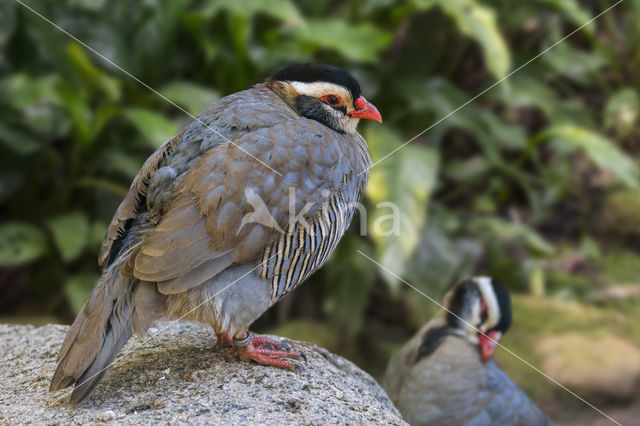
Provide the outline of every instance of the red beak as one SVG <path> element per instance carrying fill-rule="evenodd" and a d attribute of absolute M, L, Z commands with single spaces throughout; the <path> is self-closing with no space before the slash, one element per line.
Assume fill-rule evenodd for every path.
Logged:
<path fill-rule="evenodd" d="M 498 342 L 502 336 L 502 333 L 498 331 L 491 331 L 486 334 L 480 333 L 478 337 L 481 351 L 482 359 L 484 363 L 488 362 L 492 355 L 496 347 Z"/>
<path fill-rule="evenodd" d="M 382 119 L 380 114 L 376 107 L 371 103 L 366 100 L 362 95 L 355 101 L 356 110 L 348 113 L 350 116 L 362 119 L 368 119 L 377 121 L 381 123 Z"/>

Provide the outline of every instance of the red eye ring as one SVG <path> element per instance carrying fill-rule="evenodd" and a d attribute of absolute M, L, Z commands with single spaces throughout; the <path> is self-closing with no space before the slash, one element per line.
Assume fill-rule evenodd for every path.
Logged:
<path fill-rule="evenodd" d="M 341 100 L 335 95 L 330 95 L 332 94 L 328 95 L 327 95 L 320 97 L 320 100 L 324 102 L 333 107 L 339 107 L 343 105 Z"/>

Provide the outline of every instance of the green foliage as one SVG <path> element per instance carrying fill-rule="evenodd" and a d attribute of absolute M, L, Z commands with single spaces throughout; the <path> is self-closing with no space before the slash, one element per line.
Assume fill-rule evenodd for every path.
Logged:
<path fill-rule="evenodd" d="M 45 238 L 42 232 L 37 228 L 27 224 L 21 223 L 8 223 L 0 226 L 0 266 L 21 265 L 37 259 L 45 252 L 46 246 Z"/>
<path fill-rule="evenodd" d="M 54 242 L 61 256 L 63 261 L 67 262 L 73 260 L 79 256 L 85 248 L 87 244 L 89 235 L 89 225 L 85 216 L 80 212 L 76 211 L 52 218 L 47 221 L 47 225 L 53 235 Z"/>
<path fill-rule="evenodd" d="M 600 135 L 595 132 L 577 126 L 567 125 L 561 125 L 557 126 L 553 126 L 544 131 L 539 137 L 544 139 L 548 138 L 554 140 L 565 147 L 561 148 L 566 150 L 566 146 L 574 146 L 583 149 L 590 159 L 601 168 L 614 174 L 622 182 L 626 185 L 632 188 L 637 188 L 640 184 L 640 169 L 635 161 L 625 153 L 616 147 L 613 141 Z"/>
<path fill-rule="evenodd" d="M 374 61 L 379 51 L 387 45 L 390 40 L 390 36 L 369 23 L 363 23 L 356 25 L 350 25 L 341 20 L 324 19 L 316 21 L 311 21 L 300 31 L 296 31 L 295 37 L 302 42 L 303 47 L 308 46 L 315 50 L 323 48 L 334 49 L 347 59 L 364 63 Z"/>
<path fill-rule="evenodd" d="M 138 108 L 129 108 L 123 111 L 124 116 L 135 126 L 149 144 L 151 148 L 157 148 L 164 142 L 171 137 L 177 132 L 178 127 L 160 114 L 151 111 Z"/>
<path fill-rule="evenodd" d="M 640 107 L 640 100 L 636 91 L 632 88 L 627 87 L 620 89 L 609 98 L 603 112 L 603 118 L 605 129 L 613 129 L 619 137 L 626 138 L 631 134 L 636 124 Z"/>
<path fill-rule="evenodd" d="M 184 81 L 174 81 L 163 88 L 160 92 L 169 99 L 184 108 L 190 113 L 195 115 L 199 113 L 210 104 L 219 98 L 218 92 L 203 86 Z"/>
<path fill-rule="evenodd" d="M 98 274 L 87 273 L 70 277 L 64 284 L 63 290 L 74 312 L 79 312 L 87 300 L 99 277 Z"/>
<path fill-rule="evenodd" d="M 310 1 L 165 0 L 132 2 L 33 0 L 30 5 L 146 84 L 142 85 L 13 1 L 0 3 L 0 211 L 0 264 L 21 273 L 34 298 L 50 310 L 79 309 L 98 276 L 95 256 L 106 226 L 139 167 L 153 150 L 191 119 L 181 108 L 194 115 L 221 96 L 247 88 L 283 65 L 296 61 L 319 61 L 341 64 L 356 74 L 365 95 L 381 110 L 385 124 L 361 123 L 374 160 L 384 159 L 373 168 L 365 196 L 368 215 L 350 231 L 327 267 L 313 279 L 325 281 L 316 292 L 321 312 L 350 337 L 362 332 L 372 292 L 382 281 L 397 293 L 399 281 L 369 264 L 356 250 L 366 253 L 437 300 L 453 281 L 473 273 L 496 274 L 516 290 L 560 294 L 559 287 L 570 288 L 569 297 L 588 298 L 585 280 L 569 280 L 556 258 L 582 252 L 584 240 L 597 248 L 587 262 L 597 262 L 609 246 L 634 254 L 638 247 L 623 237 L 638 228 L 629 195 L 638 189 L 638 116 L 640 79 L 635 71 L 640 53 L 639 6 L 626 2 L 480 96 L 475 96 L 603 10 L 592 3 L 573 0 L 492 1 L 474 0 L 427 0 L 348 2 Z M 392 210 L 379 204 L 390 201 L 399 207 L 398 236 L 379 232 L 392 221 L 381 221 Z M 176 108 L 144 85 L 149 85 L 180 107 Z M 599 281 L 613 280 L 609 265 Z M 367 236 L 358 236 L 358 224 L 369 231 Z M 602 223 L 611 224 L 611 232 L 603 232 Z"/>
<path fill-rule="evenodd" d="M 366 253 L 370 251 L 364 242 L 358 238 L 346 238 L 344 244 L 340 244 L 328 265 L 326 271 L 326 294 L 323 305 L 324 310 L 331 318 L 332 325 L 342 330 L 341 340 L 351 339 L 360 332 L 369 300 L 369 294 L 375 278 L 375 269 L 371 267 L 370 261 L 362 256 L 354 256 L 353 253 L 359 251 Z"/>
<path fill-rule="evenodd" d="M 414 3 L 421 9 L 426 9 L 437 6 L 454 20 L 459 31 L 477 41 L 481 46 L 483 51 L 485 66 L 498 78 L 505 77 L 509 70 L 511 59 L 507 44 L 497 25 L 495 13 L 492 9 L 474 0 L 415 0 Z"/>
<path fill-rule="evenodd" d="M 371 169 L 370 183 L 367 189 L 367 197 L 370 204 L 369 233 L 376 246 L 377 257 L 383 265 L 398 275 L 404 275 L 406 263 L 417 246 L 427 218 L 425 207 L 428 203 L 429 197 L 435 186 L 438 166 L 438 156 L 436 150 L 413 146 L 406 146 L 401 149 L 402 140 L 388 128 L 376 129 L 369 127 L 366 135 L 373 161 L 382 161 Z M 391 285 L 399 285 L 398 278 L 381 268 L 380 272 Z M 381 153 L 392 152 L 398 149 L 394 154 L 384 159 Z"/>

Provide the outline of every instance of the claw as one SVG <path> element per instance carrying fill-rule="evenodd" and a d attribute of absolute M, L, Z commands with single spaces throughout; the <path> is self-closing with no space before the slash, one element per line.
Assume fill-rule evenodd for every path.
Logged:
<path fill-rule="evenodd" d="M 288 369 L 294 372 L 297 368 L 296 365 L 282 358 L 295 359 L 306 359 L 305 355 L 296 351 L 292 351 L 289 345 L 264 337 L 258 336 L 252 338 L 248 344 L 244 343 L 240 345 L 236 342 L 234 346 L 225 350 L 225 358 L 230 359 L 236 351 L 240 360 L 252 360 L 262 365 L 269 365 Z"/>
<path fill-rule="evenodd" d="M 272 351 L 256 348 L 250 344 L 243 347 L 237 347 L 236 349 L 238 353 L 239 359 L 244 361 L 253 360 L 259 364 L 279 367 L 288 369 L 292 371 L 296 370 L 295 365 L 288 361 L 278 358 L 291 357 L 292 353 L 285 351 Z"/>

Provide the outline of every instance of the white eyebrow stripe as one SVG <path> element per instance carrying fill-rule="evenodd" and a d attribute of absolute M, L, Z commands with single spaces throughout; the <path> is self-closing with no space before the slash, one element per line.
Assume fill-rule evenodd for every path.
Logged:
<path fill-rule="evenodd" d="M 338 96 L 344 103 L 348 103 L 352 102 L 351 95 L 349 91 L 343 87 L 334 83 L 324 82 L 314 82 L 310 83 L 295 81 L 288 82 L 295 88 L 298 93 L 309 96 L 319 98 L 319 97 L 331 94 Z"/>
<path fill-rule="evenodd" d="M 482 276 L 474 277 L 474 279 L 478 285 L 487 306 L 487 311 L 488 317 L 484 327 L 482 327 L 482 331 L 485 331 L 498 324 L 501 315 L 500 310 L 495 292 L 491 283 L 492 279 L 490 277 Z"/>

